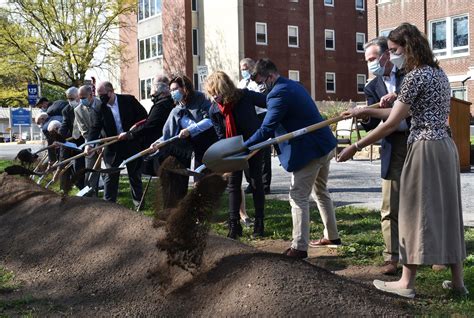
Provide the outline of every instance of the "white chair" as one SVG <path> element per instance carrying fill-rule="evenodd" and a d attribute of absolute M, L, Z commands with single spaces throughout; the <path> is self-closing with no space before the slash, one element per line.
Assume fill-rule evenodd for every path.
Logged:
<path fill-rule="evenodd" d="M 338 154 L 341 147 L 338 145 L 344 145 L 348 146 L 352 144 L 353 135 L 355 132 L 357 136 L 357 140 L 359 140 L 360 136 L 356 121 L 353 117 L 349 119 L 342 120 L 337 123 L 335 134 L 337 140 L 336 155 Z"/>

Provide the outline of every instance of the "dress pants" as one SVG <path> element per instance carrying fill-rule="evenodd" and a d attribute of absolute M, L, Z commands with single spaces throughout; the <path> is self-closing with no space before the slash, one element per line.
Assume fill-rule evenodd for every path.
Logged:
<path fill-rule="evenodd" d="M 334 149 L 326 155 L 322 157 L 312 160 L 301 169 L 292 173 L 291 183 L 289 197 L 291 207 L 293 226 L 293 239 L 291 247 L 301 251 L 306 251 L 308 247 L 310 232 L 309 197 L 312 194 L 316 202 L 325 228 L 324 233 L 325 238 L 332 240 L 339 238 L 336 221 L 334 206 L 328 190 L 327 185 L 330 163 L 335 154 L 335 149 Z"/>
<path fill-rule="evenodd" d="M 253 188 L 253 198 L 255 210 L 255 218 L 264 218 L 264 208 L 265 198 L 261 172 L 262 154 L 259 152 L 249 160 L 249 165 L 250 181 Z M 241 187 L 243 174 L 242 170 L 231 173 L 228 181 L 229 197 L 229 219 L 236 221 L 240 220 L 240 216 L 239 212 L 242 199 L 242 194 Z"/>
<path fill-rule="evenodd" d="M 398 132 L 394 132 L 390 137 L 392 147 L 391 152 L 390 163 L 386 179 L 382 179 L 382 192 L 381 223 L 381 227 L 385 245 L 383 255 L 385 261 L 399 261 L 399 241 L 398 220 L 400 196 L 400 179 L 407 152 L 407 134 Z"/>
<path fill-rule="evenodd" d="M 141 199 L 143 192 L 142 182 L 141 177 L 141 172 L 142 160 L 141 158 L 130 162 L 126 165 L 127 169 L 128 176 L 130 183 L 132 196 L 134 205 L 137 206 Z M 104 174 L 104 199 L 107 201 L 116 202 L 118 193 L 119 182 L 120 172 L 114 173 Z M 114 160 L 110 162 L 105 161 L 106 167 L 109 168 L 117 167 L 127 158 L 116 153 Z"/>

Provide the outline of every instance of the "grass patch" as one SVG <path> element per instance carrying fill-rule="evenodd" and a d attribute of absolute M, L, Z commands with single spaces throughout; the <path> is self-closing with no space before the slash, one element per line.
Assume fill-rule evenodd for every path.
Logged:
<path fill-rule="evenodd" d="M 13 163 L 13 161 L 9 160 L 0 160 L 0 172 L 3 172 L 6 167 L 12 165 Z"/>

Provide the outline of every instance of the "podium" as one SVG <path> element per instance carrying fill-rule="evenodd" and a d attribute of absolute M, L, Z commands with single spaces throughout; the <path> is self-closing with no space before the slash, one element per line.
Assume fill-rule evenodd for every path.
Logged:
<path fill-rule="evenodd" d="M 453 139 L 457 147 L 459 156 L 460 164 L 460 168 L 461 172 L 470 172 L 470 107 L 471 103 L 457 98 L 451 97 L 451 104 L 450 113 L 448 119 L 448 123 L 451 129 Z"/>

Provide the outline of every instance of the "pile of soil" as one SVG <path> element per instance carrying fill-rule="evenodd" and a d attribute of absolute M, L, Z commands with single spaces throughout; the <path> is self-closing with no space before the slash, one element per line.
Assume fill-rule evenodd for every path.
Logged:
<path fill-rule="evenodd" d="M 225 316 L 266 315 L 270 316 L 307 315 L 344 315 L 348 316 L 387 315 L 405 315 L 412 311 L 406 301 L 380 293 L 374 289 L 335 275 L 308 262 L 288 259 L 278 254 L 264 253 L 233 240 L 213 235 L 209 236 L 200 267 L 194 274 L 177 267 L 170 268 L 172 283 L 165 289 L 155 277 L 157 265 L 165 260 L 166 254 L 155 246 L 164 228 L 153 229 L 151 219 L 114 204 L 91 198 L 77 197 L 62 197 L 23 178 L 1 174 L 0 179 L 0 265 L 16 274 L 15 282 L 20 286 L 18 290 L 0 293 L 1 300 L 21 300 L 28 296 L 32 297 L 28 305 L 34 314 L 42 316 L 70 315 L 91 316 L 152 316 Z"/>

